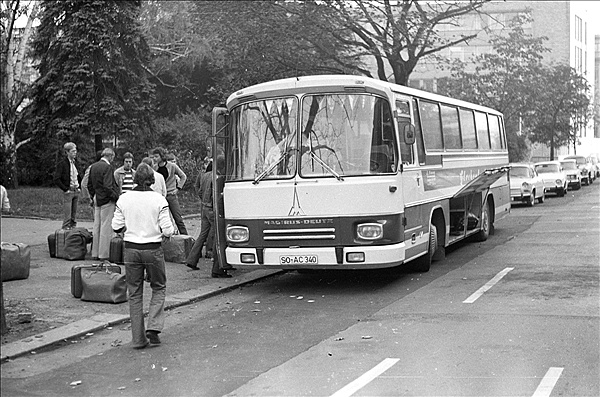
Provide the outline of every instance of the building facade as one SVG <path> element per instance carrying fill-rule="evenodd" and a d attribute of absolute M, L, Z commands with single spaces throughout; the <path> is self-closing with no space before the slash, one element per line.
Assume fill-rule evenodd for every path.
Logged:
<path fill-rule="evenodd" d="M 600 15 L 596 15 L 594 2 L 576 1 L 501 1 L 493 1 L 484 5 L 482 12 L 463 16 L 456 25 L 446 25 L 438 32 L 445 38 L 480 32 L 476 39 L 444 50 L 439 55 L 445 58 L 467 61 L 474 56 L 493 51 L 489 41 L 490 37 L 508 31 L 508 22 L 520 14 L 527 14 L 531 16 L 531 22 L 523 26 L 525 33 L 538 37 L 548 37 L 544 44 L 551 51 L 544 54 L 544 63 L 568 64 L 585 77 L 592 89 L 589 93 L 594 94 L 598 85 L 598 69 L 597 50 L 600 44 L 596 44 L 594 30 Z M 600 132 L 592 119 L 587 128 L 577 131 L 578 145 L 572 144 L 559 148 L 556 153 L 560 157 L 575 153 L 585 155 L 600 154 Z M 413 87 L 435 92 L 437 88 L 437 80 L 448 76 L 449 72 L 442 69 L 436 61 L 423 60 L 411 75 L 409 85 Z M 549 158 L 550 148 L 537 144 L 532 146 L 532 154 L 531 161 L 545 160 Z"/>

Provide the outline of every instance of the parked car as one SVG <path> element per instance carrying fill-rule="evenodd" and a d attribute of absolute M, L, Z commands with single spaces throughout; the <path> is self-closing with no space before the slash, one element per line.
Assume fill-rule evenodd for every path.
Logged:
<path fill-rule="evenodd" d="M 593 171 L 595 172 L 595 177 L 596 179 L 600 177 L 600 161 L 597 156 L 593 155 L 588 158 L 588 159 L 590 163 L 591 163 L 593 167 Z"/>
<path fill-rule="evenodd" d="M 548 161 L 544 162 L 539 162 L 534 164 L 534 168 L 543 181 L 545 192 L 554 193 L 560 197 L 563 197 L 567 191 L 568 185 L 567 176 L 562 167 L 560 161 Z"/>
<path fill-rule="evenodd" d="M 570 159 L 576 160 L 577 167 L 580 171 L 581 179 L 582 182 L 585 182 L 586 185 L 590 185 L 595 178 L 592 171 L 593 165 L 587 161 L 589 160 L 585 156 L 573 155 L 572 156 L 568 156 L 563 159 L 567 160 Z"/>
<path fill-rule="evenodd" d="M 545 192 L 543 180 L 536 172 L 532 165 L 528 164 L 521 164 L 511 163 L 509 173 L 510 183 L 511 201 L 518 201 L 527 203 L 529 206 L 533 206 L 537 199 L 539 203 L 543 203 L 545 199 Z"/>
<path fill-rule="evenodd" d="M 577 190 L 581 188 L 582 184 L 581 179 L 581 175 L 580 171 L 577 167 L 576 160 L 572 159 L 566 159 L 560 161 L 561 165 L 567 176 L 568 183 L 568 187 Z"/>

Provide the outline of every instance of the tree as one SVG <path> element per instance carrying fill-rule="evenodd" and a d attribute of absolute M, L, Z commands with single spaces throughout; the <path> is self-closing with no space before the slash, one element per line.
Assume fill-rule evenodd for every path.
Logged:
<path fill-rule="evenodd" d="M 556 148 L 573 142 L 575 153 L 578 141 L 577 132 L 585 129 L 592 116 L 593 112 L 590 94 L 591 89 L 585 78 L 568 65 L 550 65 L 542 70 L 536 81 L 534 94 L 536 98 L 533 116 L 528 118 L 526 123 L 530 130 L 530 141 L 546 144 L 550 149 L 550 159 L 554 160 Z"/>
<path fill-rule="evenodd" d="M 527 16 L 519 16 L 509 22 L 509 34 L 492 37 L 491 41 L 493 52 L 474 57 L 469 62 L 455 61 L 451 68 L 451 77 L 439 83 L 439 91 L 443 94 L 490 107 L 500 111 L 504 114 L 510 161 L 522 161 L 528 156 L 529 152 L 524 135 L 521 135 L 524 120 L 535 116 L 535 106 L 539 100 L 536 93 L 539 82 L 538 77 L 543 69 L 542 61 L 544 53 L 550 50 L 544 44 L 546 37 L 536 38 L 524 32 L 522 25 L 529 20 Z"/>
<path fill-rule="evenodd" d="M 148 58 L 148 48 L 137 20 L 141 3 L 139 0 L 118 1 L 114 0 L 65 1 L 45 0 L 41 4 L 41 22 L 33 42 L 33 55 L 38 62 L 40 77 L 34 86 L 32 103 L 28 108 L 33 136 L 51 136 L 58 140 L 72 140 L 87 151 L 90 159 L 95 152 L 89 148 L 92 135 L 130 140 L 137 135 L 152 132 L 150 115 L 154 88 L 147 79 L 145 68 Z"/>
<path fill-rule="evenodd" d="M 1 103 L 0 114 L 0 124 L 2 151 L 3 183 L 8 186 L 17 187 L 18 181 L 16 169 L 17 151 L 21 146 L 29 142 L 30 138 L 18 141 L 16 136 L 17 130 L 23 118 L 23 106 L 27 103 L 30 84 L 25 77 L 25 71 L 26 51 L 29 44 L 34 21 L 38 13 L 38 2 L 34 1 L 4 0 L 0 2 L 0 25 L 1 35 L 0 58 L 1 79 L 0 90 Z M 24 27 L 17 26 L 17 20 L 26 19 Z"/>
<path fill-rule="evenodd" d="M 357 0 L 349 2 L 344 0 L 313 0 L 302 2 L 283 2 L 283 7 L 303 20 L 305 26 L 310 27 L 301 37 L 321 49 L 319 43 L 326 37 L 345 48 L 352 48 L 352 59 L 359 57 L 373 57 L 377 66 L 377 78 L 388 81 L 387 68 L 391 69 L 392 80 L 397 84 L 408 85 L 409 76 L 422 58 L 434 55 L 444 49 L 474 39 L 479 32 L 446 39 L 438 33 L 438 28 L 443 25 L 457 25 L 461 16 L 476 12 L 489 0 L 471 0 L 463 2 L 449 1 L 421 2 L 414 0 Z M 324 51 L 335 62 L 358 73 L 371 76 L 370 70 L 366 67 L 349 63 L 337 52 Z"/>

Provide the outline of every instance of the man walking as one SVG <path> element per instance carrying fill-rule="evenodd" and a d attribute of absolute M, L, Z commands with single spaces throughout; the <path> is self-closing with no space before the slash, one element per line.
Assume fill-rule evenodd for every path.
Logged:
<path fill-rule="evenodd" d="M 109 148 L 105 148 L 102 152 L 102 156 L 100 160 L 93 164 L 90 169 L 88 188 L 90 196 L 94 203 L 94 218 L 93 237 L 92 256 L 94 259 L 109 260 L 110 241 L 113 236 L 111 224 L 115 208 L 115 204 L 119 196 L 119 190 L 114 180 L 113 171 L 111 164 L 114 158 L 115 154 L 113 150 Z"/>
<path fill-rule="evenodd" d="M 131 152 L 126 152 L 123 157 L 124 157 L 123 166 L 119 167 L 114 173 L 114 178 L 116 182 L 119 189 L 120 194 L 123 194 L 124 192 L 132 190 L 134 186 L 134 179 L 135 171 L 133 168 L 133 160 L 134 158 Z"/>
<path fill-rule="evenodd" d="M 187 235 L 187 230 L 182 217 L 177 194 L 180 189 L 184 186 L 187 179 L 186 175 L 177 164 L 167 161 L 166 153 L 163 148 L 160 147 L 153 150 L 153 160 L 154 164 L 153 168 L 164 177 L 167 190 L 167 194 L 166 198 L 175 223 L 180 234 Z"/>
<path fill-rule="evenodd" d="M 70 229 L 76 226 L 76 218 L 78 201 L 81 190 L 81 175 L 79 171 L 78 166 L 75 161 L 77 153 L 76 143 L 68 142 L 63 145 L 66 157 L 60 161 L 57 165 L 54 176 L 54 182 L 64 193 L 63 197 L 64 219 L 62 225 L 62 229 Z"/>
<path fill-rule="evenodd" d="M 168 238 L 173 234 L 174 230 L 169 214 L 168 203 L 164 197 L 150 188 L 154 181 L 153 169 L 143 162 L 138 167 L 134 179 L 136 186 L 132 191 L 121 196 L 117 202 L 112 225 L 113 230 L 118 233 L 124 232 L 124 258 L 129 298 L 132 338 L 132 346 L 139 349 L 145 347 L 149 344 L 156 345 L 161 343 L 159 336 L 164 326 L 164 309 L 166 290 L 166 276 L 164 254 L 161 244 L 163 236 Z M 152 293 L 149 309 L 147 330 L 144 326 L 143 293 L 145 271 L 149 278 Z"/>

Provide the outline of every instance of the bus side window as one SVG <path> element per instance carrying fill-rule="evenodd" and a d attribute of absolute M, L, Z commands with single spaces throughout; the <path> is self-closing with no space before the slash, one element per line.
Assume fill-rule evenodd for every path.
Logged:
<path fill-rule="evenodd" d="M 479 145 L 480 150 L 490 150 L 491 146 L 488 129 L 487 115 L 484 113 L 475 110 L 475 120 L 478 139 Z"/>
<path fill-rule="evenodd" d="M 423 137 L 420 118 L 420 114 L 418 108 L 418 101 L 415 99 L 413 99 L 413 118 L 415 126 L 415 130 L 417 149 L 419 164 L 424 166 L 426 158 L 424 147 Z"/>
<path fill-rule="evenodd" d="M 499 117 L 495 115 L 488 115 L 490 133 L 491 141 L 491 148 L 494 150 L 502 149 L 502 142 L 499 121 Z"/>
<path fill-rule="evenodd" d="M 404 129 L 411 125 L 410 110 L 410 102 L 406 100 L 396 100 L 396 110 L 398 130 L 400 139 L 400 150 L 401 160 L 403 164 L 408 165 L 414 164 L 413 145 L 405 143 L 405 136 Z"/>
<path fill-rule="evenodd" d="M 459 112 L 460 117 L 460 121 L 462 136 L 462 143 L 464 149 L 477 149 L 477 144 L 475 126 L 473 111 L 461 108 Z"/>
<path fill-rule="evenodd" d="M 441 126 L 440 112 L 439 105 L 436 103 L 425 101 L 420 101 L 420 111 L 422 126 L 422 132 L 426 146 L 428 151 L 439 151 L 443 150 L 443 142 Z"/>

